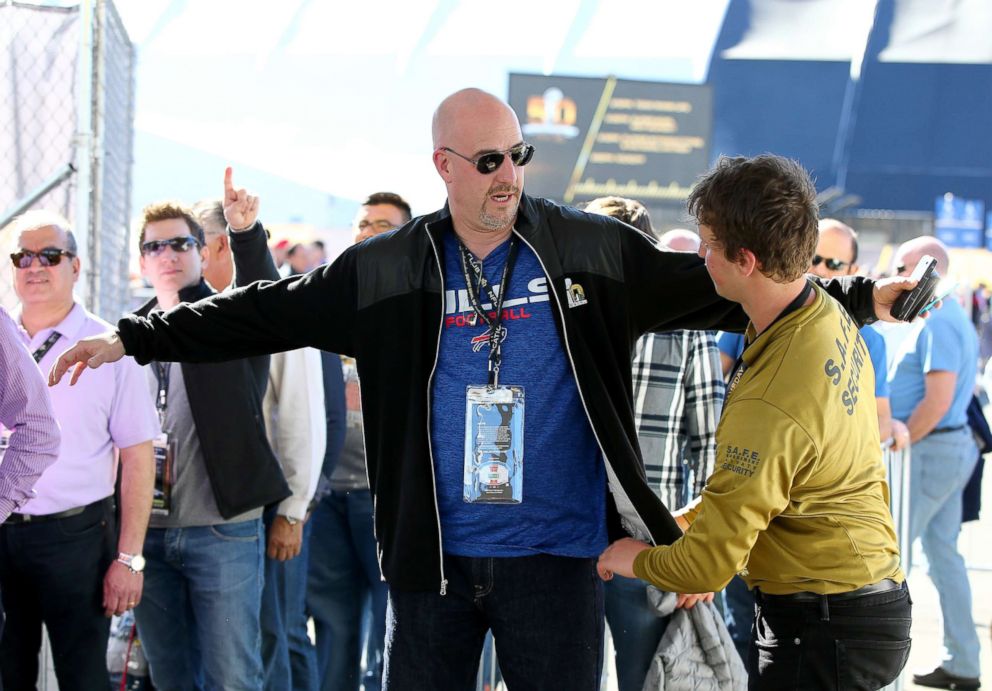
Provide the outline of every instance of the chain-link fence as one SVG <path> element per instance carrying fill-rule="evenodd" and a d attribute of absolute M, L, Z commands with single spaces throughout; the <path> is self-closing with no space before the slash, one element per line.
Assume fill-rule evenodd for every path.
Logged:
<path fill-rule="evenodd" d="M 15 214 L 31 208 L 58 211 L 72 222 L 78 241 L 83 271 L 75 292 L 91 310 L 113 322 L 127 305 L 128 261 L 128 234 L 133 132 L 133 94 L 134 50 L 116 10 L 110 0 L 87 0 L 70 7 L 0 1 L 0 228 Z M 17 304 L 11 269 L 0 271 L 0 304 L 10 308 Z M 16 246 L 16 238 L 8 231 L 0 234 L 0 252 L 4 258 Z"/>

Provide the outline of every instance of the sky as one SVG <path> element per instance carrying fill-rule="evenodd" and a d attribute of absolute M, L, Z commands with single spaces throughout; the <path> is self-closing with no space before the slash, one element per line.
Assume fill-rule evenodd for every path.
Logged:
<path fill-rule="evenodd" d="M 261 194 L 269 218 L 335 228 L 349 224 L 360 199 L 377 190 L 396 191 L 408 199 L 418 214 L 430 212 L 444 204 L 444 188 L 431 163 L 430 119 L 438 101 L 457 89 L 474 85 L 505 98 L 510 72 L 600 77 L 609 74 L 624 78 L 693 83 L 704 81 L 712 48 L 729 0 L 554 0 L 506 0 L 498 6 L 479 0 L 367 0 L 357 3 L 316 0 L 273 2 L 246 0 L 117 0 L 118 10 L 137 51 L 133 210 L 163 196 L 189 200 L 219 194 L 224 164 L 235 165 L 235 182 Z"/>

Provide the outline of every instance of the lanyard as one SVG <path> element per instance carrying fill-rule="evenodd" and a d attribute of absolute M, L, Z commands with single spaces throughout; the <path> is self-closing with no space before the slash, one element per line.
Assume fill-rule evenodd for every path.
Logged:
<path fill-rule="evenodd" d="M 33 352 L 32 356 L 36 363 L 39 363 L 51 349 L 61 336 L 61 334 L 53 331 L 53 332 L 49 337 L 38 349 Z"/>
<path fill-rule="evenodd" d="M 510 242 L 507 258 L 503 268 L 498 294 L 485 277 L 481 262 L 469 252 L 462 241 L 458 240 L 462 268 L 469 301 L 475 313 L 489 328 L 489 387 L 493 388 L 498 386 L 499 372 L 501 364 L 501 346 L 507 335 L 506 328 L 501 325 L 502 317 L 502 307 L 517 254 L 518 247 L 515 236 Z M 493 318 L 483 310 L 479 292 L 484 289 L 495 311 Z M 470 267 L 478 285 L 472 279 L 469 272 Z"/>
<path fill-rule="evenodd" d="M 167 399 L 170 375 L 169 363 L 156 362 L 152 363 L 154 373 L 159 386 L 156 402 L 156 407 L 159 417 L 160 425 L 164 425 L 165 417 L 167 406 Z"/>
<path fill-rule="evenodd" d="M 797 297 L 793 299 L 777 317 L 772 322 L 769 327 L 798 309 L 802 307 L 813 289 L 813 284 L 808 279 L 802 290 Z M 735 362 L 726 392 L 727 398 L 733 392 L 748 367 L 744 362 L 744 353 L 751 344 L 747 343 Z"/>

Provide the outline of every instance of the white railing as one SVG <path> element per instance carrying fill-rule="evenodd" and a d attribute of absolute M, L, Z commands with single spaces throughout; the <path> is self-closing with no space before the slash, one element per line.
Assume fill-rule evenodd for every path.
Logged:
<path fill-rule="evenodd" d="M 910 497 L 911 453 L 909 447 L 896 451 L 892 449 L 892 441 L 890 438 L 882 447 L 883 459 L 890 491 L 890 508 L 894 521 L 900 551 L 902 570 L 908 573 L 912 556 L 910 538 Z M 901 677 L 886 687 L 882 691 L 901 691 L 903 684 Z"/>

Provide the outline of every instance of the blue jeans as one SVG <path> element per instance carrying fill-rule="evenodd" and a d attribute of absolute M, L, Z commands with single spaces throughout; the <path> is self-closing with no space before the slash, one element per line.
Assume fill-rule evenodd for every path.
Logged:
<path fill-rule="evenodd" d="M 148 529 L 144 549 L 146 560 L 143 597 L 135 612 L 139 635 L 147 657 L 153 683 L 157 691 L 189 691 L 200 686 L 205 691 L 262 690 L 259 613 L 263 581 L 263 531 L 261 518 L 237 523 L 187 528 Z"/>
<path fill-rule="evenodd" d="M 604 630 L 604 587 L 595 570 L 596 558 L 571 558 L 542 555 L 507 558 L 476 558 L 443 556 L 448 593 L 389 590 L 384 687 L 385 691 L 467 691 L 474 688 L 486 630 L 492 629 L 501 672 L 508 688 L 517 691 L 561 689 L 572 691 L 595 691 L 599 688 Z"/>
<path fill-rule="evenodd" d="M 978 452 L 969 428 L 957 431 L 929 435 L 912 446 L 911 459 L 910 544 L 919 536 L 929 563 L 929 574 L 938 592 L 943 617 L 945 654 L 941 666 L 952 674 L 965 677 L 980 677 L 980 646 L 972 616 L 972 596 L 965 563 L 957 548 L 957 542 L 962 520 L 962 492 L 977 462 Z"/>
<path fill-rule="evenodd" d="M 647 596 L 648 583 L 618 575 L 605 584 L 605 611 L 614 645 L 618 687 L 619 691 L 641 691 L 659 643 L 668 625 L 669 617 L 659 617 L 649 603 Z"/>
<path fill-rule="evenodd" d="M 318 680 L 315 649 L 308 637 L 305 605 L 309 543 L 312 528 L 309 520 L 303 527 L 303 536 L 300 554 L 291 560 L 281 561 L 266 557 L 260 616 L 261 634 L 261 651 L 264 673 L 264 688 L 268 691 L 317 691 Z M 265 510 L 264 522 L 267 531 L 276 515 L 276 507 Z"/>
<path fill-rule="evenodd" d="M 307 589 L 307 609 L 314 620 L 317 664 L 322 691 L 356 691 L 362 682 L 366 691 L 378 691 L 381 683 L 387 589 L 381 578 L 373 529 L 371 492 L 366 491 L 332 492 L 319 503 L 309 521 L 313 531 L 311 542 Z M 363 645 L 362 625 L 364 613 L 371 607 L 371 625 L 368 629 L 364 680 L 361 668 Z"/>

